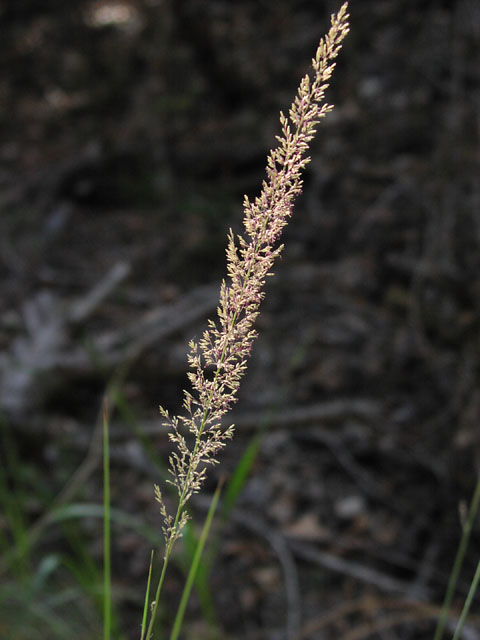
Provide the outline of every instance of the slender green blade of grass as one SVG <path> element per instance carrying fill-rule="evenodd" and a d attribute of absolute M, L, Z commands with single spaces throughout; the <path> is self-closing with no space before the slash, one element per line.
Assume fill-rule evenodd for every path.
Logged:
<path fill-rule="evenodd" d="M 252 437 L 226 485 L 219 516 L 220 526 L 210 542 L 209 549 L 202 557 L 199 564 L 195 581 L 195 586 L 204 618 L 212 629 L 218 626 L 215 610 L 213 597 L 211 591 L 209 581 L 212 569 L 218 554 L 219 542 L 223 527 L 228 520 L 241 492 L 243 491 L 253 465 L 256 459 L 264 434 L 271 422 L 272 415 L 270 411 L 261 422 L 259 431 Z M 189 521 L 185 528 L 183 539 L 187 560 L 187 567 L 191 563 L 198 542 L 193 525 Z"/>
<path fill-rule="evenodd" d="M 63 565 L 68 568 L 69 572 L 76 577 L 77 581 L 85 591 L 93 595 L 98 607 L 103 611 L 103 585 L 102 568 L 99 567 L 96 560 L 92 554 L 76 523 L 71 519 L 58 520 L 65 540 L 69 546 L 69 550 L 65 554 L 62 561 Z M 103 506 L 97 505 L 99 512 L 98 519 L 103 519 Z"/>
<path fill-rule="evenodd" d="M 215 610 L 214 601 L 209 582 L 209 570 L 210 564 L 207 558 L 209 554 L 205 553 L 202 557 L 198 567 L 197 574 L 195 580 L 195 589 L 198 597 L 204 620 L 208 625 L 209 629 L 214 630 L 218 625 Z M 184 552 L 182 566 L 186 573 L 192 562 L 198 543 L 198 539 L 194 526 L 190 520 L 185 526 L 182 539 Z M 216 536 L 212 536 L 210 542 L 209 549 L 213 554 L 213 560 L 217 554 L 216 549 L 212 548 L 216 541 Z"/>
<path fill-rule="evenodd" d="M 221 523 L 220 530 L 213 538 L 209 546 L 209 550 L 204 555 L 199 565 L 195 582 L 195 586 L 200 602 L 204 617 L 212 627 L 217 625 L 214 603 L 209 583 L 210 576 L 218 553 L 221 531 L 228 520 L 241 492 L 244 488 L 259 450 L 263 434 L 263 430 L 252 437 L 246 449 L 237 464 L 225 488 L 219 519 Z M 185 536 L 188 541 L 188 533 L 195 534 L 191 526 Z M 192 540 L 190 548 L 194 546 Z"/>
<path fill-rule="evenodd" d="M 170 640 L 177 640 L 181 629 L 186 608 L 195 579 L 198 567 L 213 519 L 222 489 L 223 482 L 221 479 L 211 501 L 207 515 L 196 550 L 195 554 L 193 558 L 187 578 L 182 594 L 170 637 Z"/>
<path fill-rule="evenodd" d="M 34 600 L 28 604 L 29 615 L 32 619 L 28 628 L 37 627 L 40 625 L 44 628 L 44 632 L 48 632 L 48 637 L 51 638 L 65 639 L 71 637 L 72 629 L 71 624 L 66 620 L 57 612 L 48 607 L 40 600 Z"/>
<path fill-rule="evenodd" d="M 109 411 L 107 399 L 105 396 L 103 411 L 103 479 L 104 491 L 103 495 L 104 511 L 104 543 L 103 547 L 104 555 L 104 564 L 103 575 L 104 581 L 103 604 L 103 636 L 104 640 L 110 640 L 112 623 L 111 582 L 111 543 L 110 520 L 110 468 L 109 445 Z"/>
<path fill-rule="evenodd" d="M 463 608 L 452 640 L 458 640 L 461 636 L 463 628 L 475 594 L 477 589 L 480 578 L 480 562 L 479 560 L 472 582 Z"/>
<path fill-rule="evenodd" d="M 245 451 L 237 464 L 233 473 L 226 487 L 222 506 L 220 514 L 222 521 L 227 521 L 236 503 L 239 496 L 244 488 L 252 467 L 256 459 L 261 444 L 263 432 L 261 432 L 252 437 Z"/>
<path fill-rule="evenodd" d="M 244 487 L 252 465 L 256 457 L 260 442 L 260 437 L 258 433 L 250 441 L 247 447 L 225 487 L 220 513 L 217 518 L 222 525 L 227 521 L 237 499 Z M 217 535 L 211 536 L 209 550 L 203 554 L 199 564 L 195 581 L 195 587 L 204 617 L 211 627 L 217 626 L 212 594 L 209 584 L 209 577 L 218 552 L 219 541 L 220 537 L 217 530 Z M 186 571 L 191 564 L 197 548 L 198 539 L 191 519 L 185 526 L 182 538 L 183 548 L 182 566 Z"/>
<path fill-rule="evenodd" d="M 9 640 L 27 638 L 31 640 L 35 638 L 54 640 L 69 640 L 73 638 L 87 638 L 82 632 L 91 623 L 92 611 L 88 611 L 89 615 L 75 616 L 77 606 L 83 595 L 83 590 L 70 589 L 70 598 L 68 593 L 62 591 L 62 602 L 58 597 L 58 583 L 49 583 L 47 574 L 40 580 L 34 575 L 30 585 L 19 587 L 18 581 L 6 582 L 0 586 L 0 601 L 2 605 L 0 616 L 0 635 L 2 639 Z M 48 574 L 52 573 L 53 565 L 45 568 Z M 87 637 L 98 637 L 98 633 Z M 57 600 L 51 594 L 56 592 Z M 51 565 L 49 560 L 46 564 Z"/>
<path fill-rule="evenodd" d="M 66 521 L 89 518 L 103 519 L 104 513 L 103 506 L 95 503 L 73 503 L 55 509 L 50 512 L 48 516 L 48 525 Z M 110 508 L 110 518 L 111 522 L 132 530 L 136 531 L 153 545 L 158 545 L 162 543 L 163 538 L 157 530 L 147 525 L 139 518 L 137 518 L 119 509 L 114 508 Z"/>
<path fill-rule="evenodd" d="M 32 579 L 32 589 L 39 593 L 44 590 L 47 582 L 61 564 L 61 555 L 54 553 L 56 554 L 50 554 L 42 559 Z"/>
<path fill-rule="evenodd" d="M 152 549 L 151 554 L 149 569 L 147 584 L 145 596 L 143 615 L 142 619 L 141 634 L 141 640 L 144 640 L 147 622 L 148 614 L 150 592 L 151 578 L 154 552 Z"/>
<path fill-rule="evenodd" d="M 14 567 L 20 580 L 28 584 L 30 571 L 30 561 L 29 557 L 31 549 L 28 538 L 25 514 L 25 508 L 28 498 L 28 490 L 25 486 L 24 473 L 24 467 L 21 463 L 8 422 L 0 412 L 1 455 L 0 460 L 0 505 L 13 539 L 13 549 L 7 533 L 1 542 L 7 558 L 11 557 L 16 561 Z"/>
<path fill-rule="evenodd" d="M 452 570 L 449 579 L 440 617 L 437 624 L 433 640 L 440 640 L 442 639 L 448 615 L 460 572 L 468 545 L 472 528 L 480 503 L 480 476 L 479 474 L 473 497 L 471 502 L 467 519 L 464 527 Z"/>
<path fill-rule="evenodd" d="M 156 618 L 159 607 L 160 594 L 161 594 L 172 550 L 172 546 L 167 545 L 163 561 L 160 577 L 158 582 L 152 607 L 150 621 L 147 630 L 146 636 L 147 640 L 151 640 L 153 637 L 154 628 L 157 623 Z"/>

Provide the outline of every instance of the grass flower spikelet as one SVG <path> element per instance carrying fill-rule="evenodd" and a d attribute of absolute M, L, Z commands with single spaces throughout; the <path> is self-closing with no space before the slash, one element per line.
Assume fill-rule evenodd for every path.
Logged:
<path fill-rule="evenodd" d="M 234 403 L 256 333 L 254 326 L 264 294 L 265 281 L 284 246 L 278 242 L 291 214 L 294 201 L 302 189 L 301 173 L 310 159 L 306 154 L 319 122 L 333 107 L 324 102 L 325 91 L 335 66 L 334 60 L 349 29 L 346 2 L 336 16 L 332 16 L 331 27 L 327 35 L 322 40 L 312 61 L 313 73 L 312 80 L 307 74 L 301 81 L 297 95 L 287 115 L 280 113 L 281 135 L 277 136 L 278 146 L 268 154 L 265 179 L 259 196 L 252 202 L 246 196 L 244 202 L 244 235 L 235 236 L 230 229 L 226 253 L 228 281 L 222 281 L 216 322 L 209 320 L 207 329 L 199 342 L 190 342 L 188 360 L 191 391 L 184 391 L 184 415 L 171 417 L 165 409 L 160 409 L 174 447 L 170 460 L 170 481 L 177 490 L 179 498 L 175 516 L 168 514 L 160 489 L 154 488 L 164 522 L 164 532 L 167 558 L 187 519 L 185 507 L 192 494 L 199 491 L 205 479 L 206 467 L 217 462 L 217 455 L 233 434 L 233 425 L 222 427 L 222 419 Z"/>

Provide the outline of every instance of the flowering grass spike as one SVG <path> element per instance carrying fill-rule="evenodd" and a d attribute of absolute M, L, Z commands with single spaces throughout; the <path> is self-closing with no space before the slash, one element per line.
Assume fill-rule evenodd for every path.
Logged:
<path fill-rule="evenodd" d="M 254 326 L 264 294 L 263 287 L 275 261 L 284 247 L 278 242 L 291 214 L 294 201 L 302 189 L 301 172 L 310 160 L 306 154 L 319 122 L 333 107 L 324 102 L 325 91 L 335 66 L 334 61 L 349 30 L 346 2 L 332 19 L 330 31 L 321 41 L 312 62 L 313 78 L 306 75 L 301 81 L 298 93 L 287 115 L 280 113 L 281 135 L 277 136 L 278 146 L 268 155 L 266 173 L 260 194 L 252 203 L 246 196 L 244 202 L 244 234 L 236 238 L 231 230 L 228 237 L 227 258 L 228 282 L 222 281 L 217 322 L 211 320 L 199 343 L 191 341 L 188 359 L 190 370 L 188 376 L 193 390 L 184 392 L 184 415 L 171 417 L 165 409 L 160 409 L 175 449 L 170 457 L 170 480 L 179 496 L 175 515 L 169 514 L 158 486 L 154 489 L 164 521 L 165 553 L 163 566 L 147 637 L 151 637 L 158 599 L 167 563 L 173 546 L 187 520 L 186 505 L 192 494 L 199 491 L 204 481 L 208 464 L 216 464 L 219 451 L 233 435 L 234 426 L 222 427 L 222 419 L 235 400 L 256 333 Z"/>

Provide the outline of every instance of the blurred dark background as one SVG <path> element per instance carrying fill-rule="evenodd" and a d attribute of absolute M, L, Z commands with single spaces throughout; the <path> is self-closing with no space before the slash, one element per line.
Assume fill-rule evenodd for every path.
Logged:
<path fill-rule="evenodd" d="M 116 638 L 137 638 L 150 551 L 160 531 L 160 516 L 153 498 L 153 482 L 163 482 L 169 444 L 159 424 L 158 403 L 178 411 L 185 379 L 187 343 L 215 312 L 219 282 L 224 275 L 226 231 L 241 229 L 243 194 L 258 195 L 267 156 L 278 132 L 278 111 L 287 109 L 338 4 L 329 0 L 228 1 L 108 0 L 67 2 L 25 0 L 1 4 L 0 123 L 0 404 L 1 408 L 0 639 L 100 638 L 101 518 L 102 471 L 99 426 L 103 395 L 111 397 L 112 503 L 121 515 L 113 522 L 113 577 L 117 617 Z M 351 28 L 327 97 L 337 107 L 320 125 L 302 193 L 285 236 L 285 251 L 269 286 L 258 324 L 259 335 L 235 412 L 236 435 L 192 510 L 199 523 L 220 473 L 234 474 L 248 447 L 259 448 L 248 477 L 225 524 L 219 528 L 210 588 L 193 596 L 184 638 L 235 639 L 431 639 L 480 468 L 480 5 L 477 0 L 351 0 Z M 456 615 L 463 604 L 480 552 L 478 519 L 453 601 Z M 166 586 L 164 620 L 170 620 L 181 588 L 186 549 L 182 546 Z M 463 638 L 480 638 L 478 596 Z"/>

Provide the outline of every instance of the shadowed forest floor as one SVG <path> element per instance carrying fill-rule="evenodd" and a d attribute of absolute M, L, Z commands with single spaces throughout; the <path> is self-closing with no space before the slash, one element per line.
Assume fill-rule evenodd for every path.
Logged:
<path fill-rule="evenodd" d="M 104 393 L 112 386 L 112 505 L 119 514 L 113 522 L 113 578 L 118 625 L 115 638 L 137 639 L 151 547 L 159 539 L 161 524 L 152 484 L 164 482 L 169 443 L 160 425 L 158 403 L 177 412 L 185 383 L 187 345 L 215 312 L 229 227 L 240 232 L 243 194 L 258 195 L 268 152 L 278 132 L 278 112 L 287 108 L 338 3 L 295 0 L 175 2 L 171 0 L 25 1 L 3 7 L 0 96 L 0 405 L 2 409 L 0 457 L 0 637 L 10 640 L 95 639 L 101 637 L 99 594 L 102 556 L 101 500 L 102 476 L 99 418 Z M 425 640 L 432 635 L 480 468 L 480 6 L 476 0 L 351 0 L 351 28 L 326 99 L 337 106 L 319 126 L 301 196 L 285 234 L 285 250 L 270 282 L 258 322 L 259 334 L 235 410 L 236 436 L 193 504 L 195 522 L 200 524 L 221 473 L 231 478 L 248 447 L 259 447 L 247 480 L 219 532 L 209 588 L 191 598 L 185 639 Z M 448 634 L 450 638 L 480 554 L 478 518 L 455 595 Z M 182 584 L 186 550 L 181 547 L 166 585 L 164 619 L 171 622 Z M 480 638 L 480 600 L 477 595 L 463 638 Z"/>

